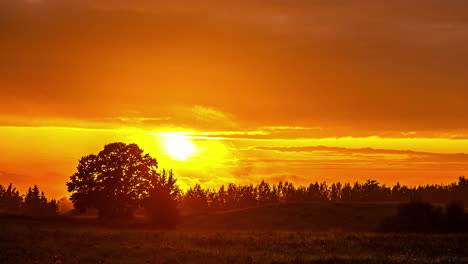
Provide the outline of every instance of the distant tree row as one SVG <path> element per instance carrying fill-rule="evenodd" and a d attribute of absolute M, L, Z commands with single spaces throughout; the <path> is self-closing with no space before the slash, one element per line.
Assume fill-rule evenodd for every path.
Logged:
<path fill-rule="evenodd" d="M 44 193 L 40 191 L 37 185 L 28 189 L 25 195 L 20 195 L 20 192 L 11 184 L 6 188 L 0 184 L 0 212 L 6 214 L 19 214 L 31 216 L 53 216 L 57 215 L 58 209 L 58 204 L 56 200 L 52 199 L 51 200 L 47 199 Z"/>
<path fill-rule="evenodd" d="M 394 186 L 381 185 L 377 180 L 368 180 L 363 183 L 356 182 L 355 184 L 337 182 L 330 185 L 325 182 L 316 182 L 306 186 L 296 186 L 289 182 L 280 182 L 277 184 L 270 184 L 264 181 L 257 185 L 242 185 L 230 184 L 226 186 L 222 186 L 218 189 L 204 189 L 200 185 L 196 185 L 178 197 L 180 205 L 182 211 L 189 214 L 223 210 L 228 210 L 269 204 L 297 202 L 324 202 L 328 201 L 351 202 L 404 202 L 414 200 L 422 200 L 434 203 L 443 203 L 451 201 L 462 201 L 468 204 L 468 180 L 464 177 L 460 177 L 458 182 L 446 185 L 429 185 L 414 187 L 403 186 L 398 183 Z"/>

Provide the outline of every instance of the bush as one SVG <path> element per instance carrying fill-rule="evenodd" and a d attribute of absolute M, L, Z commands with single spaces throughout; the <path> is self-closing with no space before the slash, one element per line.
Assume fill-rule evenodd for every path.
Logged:
<path fill-rule="evenodd" d="M 154 226 L 158 228 L 175 228 L 179 221 L 179 214 L 177 206 L 177 202 L 171 194 L 169 190 L 163 187 L 160 187 L 150 192 L 149 196 L 144 200 L 143 205 L 145 207 L 147 215 L 150 219 Z"/>
<path fill-rule="evenodd" d="M 426 233 L 456 233 L 467 232 L 467 215 L 465 215 L 463 203 L 459 201 L 450 203 L 446 205 L 445 210 L 441 207 L 432 205 L 432 204 L 420 201 L 413 201 L 399 206 L 397 214 L 384 220 L 379 226 L 378 230 L 384 232 L 403 232 Z"/>
<path fill-rule="evenodd" d="M 464 206 L 462 202 L 460 201 L 453 201 L 446 206 L 445 228 L 444 229 L 445 232 L 453 233 L 462 232 L 467 232 L 468 230 L 468 215 L 465 214 L 464 210 Z"/>

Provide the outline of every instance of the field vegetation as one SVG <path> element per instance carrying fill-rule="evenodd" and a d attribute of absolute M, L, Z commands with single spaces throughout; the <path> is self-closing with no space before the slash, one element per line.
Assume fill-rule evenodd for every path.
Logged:
<path fill-rule="evenodd" d="M 78 218 L 64 219 L 0 218 L 0 263 L 181 263 L 341 263 L 468 263 L 468 236 L 461 234 L 393 234 L 342 231 L 338 230 L 323 232 L 311 231 L 320 227 L 303 229 L 306 219 L 301 225 L 298 219 L 291 219 L 295 224 L 291 226 L 283 223 L 282 227 L 274 221 L 263 225 L 265 207 L 257 212 L 251 210 L 203 216 L 203 225 L 198 222 L 186 223 L 195 219 L 183 217 L 181 227 L 174 230 L 159 230 L 147 225 L 137 218 L 130 222 L 111 222 L 94 219 Z M 262 217 L 256 221 L 248 222 L 240 217 L 250 215 L 249 221 L 257 215 Z M 245 223 L 230 229 L 230 224 L 236 222 Z M 219 221 L 231 219 L 222 226 Z M 214 222 L 218 224 L 209 228 Z"/>

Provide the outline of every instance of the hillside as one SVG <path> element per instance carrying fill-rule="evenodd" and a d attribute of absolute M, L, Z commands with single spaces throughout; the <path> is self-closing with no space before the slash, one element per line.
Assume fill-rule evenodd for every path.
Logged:
<path fill-rule="evenodd" d="M 183 217 L 180 227 L 182 229 L 235 230 L 292 230 L 325 231 L 335 230 L 346 231 L 374 231 L 376 227 L 383 218 L 392 215 L 396 212 L 396 204 L 392 203 L 381 203 L 377 204 L 359 203 L 296 203 L 294 204 L 283 204 L 244 209 L 235 211 L 221 212 L 199 215 L 187 216 Z"/>

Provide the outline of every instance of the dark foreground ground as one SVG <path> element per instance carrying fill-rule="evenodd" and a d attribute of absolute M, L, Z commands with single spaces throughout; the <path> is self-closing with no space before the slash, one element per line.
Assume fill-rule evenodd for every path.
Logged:
<path fill-rule="evenodd" d="M 4 219 L 0 225 L 0 263 L 157 263 L 329 263 L 468 263 L 468 235 L 425 235 L 409 234 L 405 235 L 366 233 L 334 232 L 266 231 L 202 231 L 198 230 L 160 231 L 148 229 L 122 229 L 87 226 L 87 227 L 72 226 L 40 225 L 36 223 L 6 223 Z"/>
<path fill-rule="evenodd" d="M 385 215 L 376 206 L 366 205 L 289 205 L 285 207 L 268 207 L 221 213 L 184 217 L 178 230 L 164 231 L 153 230 L 143 222 L 121 223 L 100 222 L 93 219 L 76 218 L 68 219 L 35 219 L 12 217 L 0 217 L 0 263 L 158 263 L 356 263 L 468 263 L 468 235 L 381 234 L 372 232 L 377 220 Z"/>

